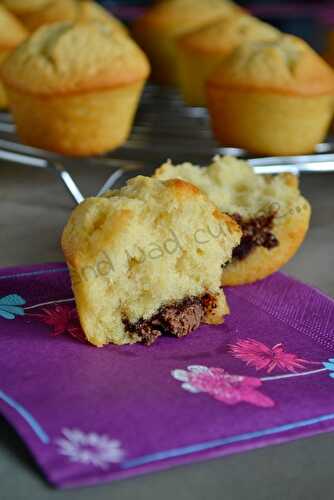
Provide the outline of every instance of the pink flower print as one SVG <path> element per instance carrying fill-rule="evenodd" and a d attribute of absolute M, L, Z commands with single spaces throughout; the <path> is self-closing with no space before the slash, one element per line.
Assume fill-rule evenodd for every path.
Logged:
<path fill-rule="evenodd" d="M 277 344 L 272 347 L 268 347 L 264 343 L 250 339 L 243 340 L 238 340 L 236 344 L 230 346 L 230 351 L 233 356 L 245 362 L 248 366 L 252 366 L 258 370 L 265 369 L 269 373 L 270 373 L 277 368 L 284 371 L 295 372 L 300 369 L 304 369 L 306 364 L 314 364 L 314 363 L 301 358 L 294 354 L 286 352 L 282 343 Z"/>
<path fill-rule="evenodd" d="M 232 375 L 220 368 L 209 368 L 205 366 L 192 366 L 188 366 L 187 370 L 172 370 L 172 376 L 176 379 L 183 382 L 182 388 L 192 393 L 206 392 L 217 400 L 229 405 L 234 405 L 244 401 L 259 407 L 268 408 L 274 406 L 274 401 L 257 389 L 262 385 L 261 379 L 236 375 Z"/>
<path fill-rule="evenodd" d="M 63 334 L 68 334 L 77 339 L 83 342 L 86 342 L 86 339 L 81 327 L 76 309 L 72 307 L 67 305 L 58 304 L 51 308 L 43 308 L 42 313 L 38 314 L 34 314 L 34 316 L 41 320 L 44 323 L 50 326 L 53 330 L 52 335 L 57 336 Z"/>

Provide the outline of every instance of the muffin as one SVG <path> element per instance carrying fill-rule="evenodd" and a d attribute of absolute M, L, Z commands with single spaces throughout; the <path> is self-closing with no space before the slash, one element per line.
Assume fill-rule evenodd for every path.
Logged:
<path fill-rule="evenodd" d="M 178 83 L 175 41 L 178 37 L 184 34 L 194 30 L 220 17 L 225 16 L 233 12 L 241 11 L 241 9 L 231 2 L 227 0 L 171 0 L 157 4 L 148 9 L 145 14 L 134 23 L 133 30 L 133 36 L 148 55 L 152 65 L 153 76 L 160 83 L 173 85 Z"/>
<path fill-rule="evenodd" d="M 208 78 L 219 65 L 227 55 L 231 53 L 234 49 L 242 43 L 251 40 L 271 40 L 276 39 L 279 35 L 279 31 L 270 25 L 259 20 L 252 16 L 238 12 L 215 21 L 181 37 L 177 41 L 177 59 L 179 80 L 181 91 L 187 104 L 195 106 L 204 106 L 206 99 L 205 85 Z"/>
<path fill-rule="evenodd" d="M 282 35 L 274 41 L 258 42 L 249 42 L 242 45 L 226 58 L 208 80 L 207 87 L 207 102 L 212 122 L 213 130 L 219 142 L 223 144 L 244 148 L 254 153 L 266 155 L 288 155 L 308 153 L 313 151 L 316 145 L 324 139 L 333 114 L 334 88 L 334 74 L 329 65 L 302 40 L 290 35 Z"/>
<path fill-rule="evenodd" d="M 49 4 L 54 0 L 2 0 L 2 4 L 6 7 L 16 15 L 18 16 L 22 14 L 31 12 L 37 9 L 42 8 Z"/>
<path fill-rule="evenodd" d="M 89 342 L 97 346 L 113 343 L 118 345 L 139 342 L 150 344 L 162 335 L 182 337 L 197 328 L 201 322 L 209 324 L 221 324 L 228 309 L 221 285 L 222 265 L 231 258 L 233 248 L 240 240 L 240 229 L 233 219 L 222 213 L 194 186 L 181 180 L 170 180 L 163 182 L 156 179 L 139 176 L 130 180 L 125 188 L 107 193 L 102 197 L 87 199 L 74 210 L 63 233 L 62 246 L 71 275 L 76 304 L 82 327 Z"/>
<path fill-rule="evenodd" d="M 162 180 L 177 178 L 191 183 L 201 189 L 218 208 L 232 217 L 240 226 L 242 230 L 241 242 L 233 251 L 231 262 L 225 267 L 222 278 L 222 285 L 239 285 L 254 282 L 267 276 L 280 269 L 297 251 L 303 241 L 308 229 L 311 209 L 309 203 L 300 193 L 298 186 L 298 178 L 291 174 L 282 174 L 274 176 L 266 175 L 256 175 L 249 163 L 230 157 L 215 157 L 213 162 L 209 167 L 203 168 L 186 163 L 174 167 L 171 162 L 166 163 L 156 171 L 155 178 Z"/>
<path fill-rule="evenodd" d="M 79 2 L 78 7 L 78 12 L 76 18 L 73 20 L 76 22 L 85 22 L 94 21 L 102 23 L 108 23 L 113 27 L 114 31 L 118 31 L 128 36 L 128 31 L 123 23 L 104 8 L 95 2 L 89 0 Z"/>
<path fill-rule="evenodd" d="M 90 21 L 107 22 L 112 24 L 114 29 L 118 29 L 123 32 L 127 33 L 125 26 L 105 9 L 93 1 L 67 0 L 19 0 L 18 2 L 9 0 L 5 0 L 9 7 L 12 11 L 30 31 L 34 31 L 38 28 L 44 25 L 64 21 L 75 22 Z"/>
<path fill-rule="evenodd" d="M 10 0 L 5 0 L 8 7 L 15 14 L 28 30 L 32 32 L 42 25 L 63 21 L 73 21 L 77 14 L 79 3 L 75 0 L 19 0 L 18 2 Z"/>
<path fill-rule="evenodd" d="M 2 75 L 20 138 L 27 144 L 69 155 L 87 155 L 103 153 L 120 145 L 127 139 L 143 86 L 149 73 L 149 64 L 146 57 L 133 40 L 116 31 L 108 24 L 94 23 L 73 24 L 67 23 L 59 23 L 40 28 L 7 59 L 2 69 Z"/>
<path fill-rule="evenodd" d="M 15 48 L 18 45 L 26 38 L 27 32 L 18 20 L 4 7 L 0 4 L 0 63 L 1 65 L 6 58 Z M 0 108 L 5 108 L 7 105 L 7 97 L 4 88 L 0 80 Z"/>

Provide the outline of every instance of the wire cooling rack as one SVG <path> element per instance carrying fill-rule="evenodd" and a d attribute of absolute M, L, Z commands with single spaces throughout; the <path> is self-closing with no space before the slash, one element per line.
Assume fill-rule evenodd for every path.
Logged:
<path fill-rule="evenodd" d="M 110 176 L 97 194 L 102 193 L 116 184 L 120 184 L 134 174 L 150 175 L 154 169 L 169 158 L 175 163 L 190 161 L 196 164 L 208 164 L 215 154 L 230 155 L 248 159 L 257 173 L 276 173 L 288 171 L 297 174 L 301 172 L 334 172 L 334 142 L 329 141 L 318 145 L 314 154 L 288 157 L 251 157 L 245 150 L 219 146 L 212 136 L 207 110 L 203 108 L 186 107 L 178 93 L 174 90 L 162 88 L 154 85 L 148 85 L 144 91 L 131 135 L 124 145 L 104 156 L 80 159 L 68 157 L 24 145 L 19 141 L 11 115 L 5 112 L 0 113 L 0 160 L 23 165 L 29 168 L 44 168 L 58 176 L 74 199 L 78 203 L 84 199 L 77 183 L 70 174 L 71 167 L 78 164 L 97 167 L 101 165 L 110 167 Z"/>

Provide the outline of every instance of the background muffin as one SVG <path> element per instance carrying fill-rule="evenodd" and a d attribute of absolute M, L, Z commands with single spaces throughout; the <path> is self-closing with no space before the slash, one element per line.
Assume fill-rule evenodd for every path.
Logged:
<path fill-rule="evenodd" d="M 95 2 L 90 0 L 85 1 L 80 1 L 78 7 L 78 12 L 73 22 L 90 22 L 94 21 L 102 23 L 109 23 L 113 28 L 113 29 L 121 32 L 124 34 L 128 35 L 128 31 L 123 23 L 104 8 Z"/>
<path fill-rule="evenodd" d="M 218 210 L 195 186 L 180 180 L 160 181 L 156 179 L 139 176 L 130 180 L 125 188 L 105 194 L 103 197 L 87 199 L 75 209 L 63 233 L 62 245 L 71 274 L 74 293 L 81 324 L 88 340 L 95 345 L 100 346 L 108 343 L 123 344 L 138 342 L 151 343 L 160 335 L 184 336 L 197 327 L 200 322 L 218 324 L 223 322 L 223 316 L 228 310 L 221 284 L 222 265 L 230 259 L 233 247 L 240 241 L 240 229 L 232 219 Z M 201 243 L 204 233 L 206 241 Z"/>
<path fill-rule="evenodd" d="M 310 207 L 308 202 L 300 193 L 298 186 L 298 178 L 290 174 L 283 174 L 275 176 L 261 175 L 256 175 L 251 167 L 247 162 L 228 157 L 222 158 L 216 157 L 211 165 L 205 168 L 198 167 L 187 163 L 175 166 L 169 162 L 158 169 L 154 176 L 161 179 L 179 178 L 190 182 L 202 190 L 219 209 L 228 214 L 236 220 L 242 229 L 242 238 L 239 246 L 234 249 L 232 261 L 224 268 L 223 279 L 223 285 L 237 285 L 254 282 L 265 277 L 278 270 L 296 253 L 302 242 L 308 229 L 310 216 Z"/>
<path fill-rule="evenodd" d="M 124 25 L 101 6 L 95 2 L 88 0 L 21 0 L 17 1 L 6 0 L 8 6 L 12 11 L 21 21 L 29 31 L 33 31 L 44 25 L 62 21 L 77 22 L 89 21 L 108 22 L 112 24 L 115 28 L 126 33 L 127 31 Z"/>
<path fill-rule="evenodd" d="M 144 83 L 149 73 L 149 64 L 146 57 L 133 40 L 116 31 L 108 24 L 93 23 L 74 24 L 66 23 L 55 24 L 39 29 L 9 57 L 3 67 L 2 73 L 19 135 L 23 141 L 31 145 L 71 155 L 85 155 L 101 153 L 118 146 L 126 140 Z"/>
<path fill-rule="evenodd" d="M 4 63 L 3 62 L 13 49 L 25 39 L 28 33 L 26 31 L 19 21 L 4 7 L 0 4 L 0 64 Z M 0 108 L 7 107 L 7 98 L 3 87 L 0 79 Z"/>
<path fill-rule="evenodd" d="M 29 31 L 33 31 L 42 25 L 62 21 L 72 21 L 77 14 L 78 4 L 77 0 L 38 0 L 28 1 L 19 0 L 18 5 L 13 5 L 17 2 L 12 2 L 7 0 L 8 4 L 11 9 Z"/>
<path fill-rule="evenodd" d="M 54 0 L 2 0 L 2 3 L 10 10 L 17 15 L 22 15 L 20 14 L 28 13 L 41 8 L 52 2 Z"/>
<path fill-rule="evenodd" d="M 183 36 L 177 40 L 177 50 L 178 70 L 180 87 L 187 104 L 197 106 L 205 106 L 206 95 L 205 83 L 213 71 L 217 68 L 224 58 L 243 42 L 254 40 L 271 40 L 277 38 L 279 31 L 268 24 L 263 22 L 252 16 L 238 12 L 232 12 L 231 14 L 201 28 Z"/>
<path fill-rule="evenodd" d="M 208 107 L 210 112 L 214 132 L 218 140 L 224 144 L 238 146 L 259 154 L 282 155 L 307 153 L 313 151 L 316 145 L 324 139 L 333 114 L 334 74 L 329 65 L 302 40 L 290 35 L 283 35 L 274 41 L 245 43 L 228 56 L 209 79 L 207 86 Z"/>
<path fill-rule="evenodd" d="M 227 0 L 172 0 L 155 5 L 147 10 L 146 13 L 135 22 L 133 28 L 133 34 L 135 38 L 142 47 L 149 57 L 152 65 L 153 75 L 156 80 L 164 84 L 177 84 L 178 80 L 177 74 L 176 51 L 176 38 L 218 18 L 233 12 L 241 11 L 241 9 L 233 3 Z"/>

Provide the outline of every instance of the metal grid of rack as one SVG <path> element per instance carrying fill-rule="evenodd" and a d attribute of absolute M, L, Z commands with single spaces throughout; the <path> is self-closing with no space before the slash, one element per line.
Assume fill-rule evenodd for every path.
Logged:
<path fill-rule="evenodd" d="M 110 176 L 100 190 L 99 194 L 115 185 L 124 182 L 129 176 L 139 174 L 150 175 L 154 168 L 170 157 L 174 163 L 189 161 L 199 164 L 207 164 L 215 154 L 230 155 L 248 159 L 258 173 L 274 173 L 289 171 L 297 174 L 301 172 L 334 172 L 334 142 L 330 141 L 318 145 L 314 154 L 289 157 L 252 157 L 243 149 L 219 146 L 212 136 L 207 109 L 186 107 L 176 91 L 148 84 L 143 94 L 131 135 L 124 145 L 104 156 L 80 159 L 67 157 L 24 145 L 19 141 L 11 115 L 5 112 L 0 113 L 0 160 L 21 164 L 29 168 L 41 168 L 48 169 L 59 177 L 77 203 L 83 200 L 80 188 L 71 175 L 71 166 L 79 163 L 97 167 L 101 165 L 110 167 Z"/>

